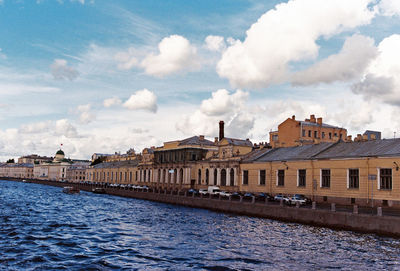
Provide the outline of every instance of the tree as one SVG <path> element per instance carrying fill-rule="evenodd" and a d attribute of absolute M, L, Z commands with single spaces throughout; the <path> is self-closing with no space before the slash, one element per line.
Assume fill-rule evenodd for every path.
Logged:
<path fill-rule="evenodd" d="M 7 163 L 15 163 L 15 161 L 12 157 L 12 159 L 7 160 Z"/>

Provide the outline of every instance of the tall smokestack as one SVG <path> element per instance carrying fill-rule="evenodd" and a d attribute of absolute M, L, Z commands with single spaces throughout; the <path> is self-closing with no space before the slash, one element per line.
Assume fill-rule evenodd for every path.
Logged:
<path fill-rule="evenodd" d="M 224 137 L 224 121 L 221 120 L 219 123 L 219 140 L 222 140 Z"/>

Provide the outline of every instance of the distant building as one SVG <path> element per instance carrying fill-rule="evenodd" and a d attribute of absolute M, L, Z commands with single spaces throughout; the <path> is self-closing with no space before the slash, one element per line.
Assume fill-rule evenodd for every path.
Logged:
<path fill-rule="evenodd" d="M 25 163 L 32 164 L 38 164 L 44 162 L 50 162 L 54 159 L 52 157 L 42 156 L 40 156 L 36 154 L 32 154 L 30 155 L 23 156 L 19 158 L 18 159 L 18 163 L 21 164 L 27 164 Z"/>
<path fill-rule="evenodd" d="M 65 158 L 65 154 L 64 153 L 61 149 L 57 151 L 53 161 L 49 162 L 44 162 L 40 164 L 34 164 L 34 178 L 46 180 L 52 180 L 57 181 L 66 180 L 67 168 L 72 164 L 71 160 Z"/>
<path fill-rule="evenodd" d="M 374 140 L 372 139 L 380 140 L 381 138 L 381 133 L 380 131 L 376 131 L 366 130 L 363 135 L 366 135 L 368 140 Z"/>
<path fill-rule="evenodd" d="M 347 141 L 347 130 L 344 128 L 323 123 L 322 118 L 315 118 L 315 115 L 311 115 L 310 118 L 303 121 L 296 120 L 294 115 L 290 118 L 289 118 L 280 124 L 277 131 L 270 132 L 270 144 L 272 148 L 281 147 L 288 147 L 305 145 L 312 144 L 317 144 L 323 142 L 335 142 L 339 140 Z"/>

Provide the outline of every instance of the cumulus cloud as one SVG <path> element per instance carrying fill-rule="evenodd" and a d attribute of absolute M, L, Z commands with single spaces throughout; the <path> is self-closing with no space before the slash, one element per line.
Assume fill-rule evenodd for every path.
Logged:
<path fill-rule="evenodd" d="M 96 116 L 95 114 L 91 112 L 91 104 L 87 104 L 85 105 L 80 105 L 77 107 L 77 111 L 79 114 L 79 122 L 82 124 L 87 124 L 95 120 Z"/>
<path fill-rule="evenodd" d="M 372 38 L 357 34 L 355 34 L 345 40 L 343 47 L 338 54 L 331 55 L 325 59 L 324 59 L 305 70 L 297 72 L 293 75 L 292 84 L 297 85 L 308 85 L 322 83 L 331 83 L 335 81 L 349 81 L 361 77 L 369 64 L 377 55 L 378 51 L 374 44 L 374 40 Z"/>
<path fill-rule="evenodd" d="M 123 102 L 117 97 L 113 97 L 111 98 L 105 99 L 103 102 L 104 107 L 108 108 L 114 106 L 119 105 Z"/>
<path fill-rule="evenodd" d="M 67 79 L 71 81 L 75 79 L 79 76 L 79 72 L 73 68 L 67 65 L 67 61 L 63 59 L 55 59 L 52 65 L 51 66 L 51 72 L 55 80 L 63 80 Z"/>
<path fill-rule="evenodd" d="M 157 97 L 153 92 L 148 90 L 149 89 L 144 89 L 138 91 L 131 95 L 129 99 L 123 104 L 124 107 L 129 109 L 132 110 L 139 110 L 139 109 L 148 111 L 156 113 L 157 109 Z"/>
<path fill-rule="evenodd" d="M 400 51 L 397 49 L 400 48 L 400 35 L 395 34 L 382 40 L 378 46 L 378 50 L 379 54 L 377 58 L 373 60 L 367 69 L 364 78 L 359 82 L 355 83 L 352 87 L 354 93 L 363 95 L 364 98 L 368 100 L 374 98 L 392 104 L 400 105 L 400 62 L 398 61 L 400 58 Z"/>
<path fill-rule="evenodd" d="M 21 126 L 18 131 L 19 131 L 19 133 L 27 134 L 31 134 L 47 132 L 50 130 L 51 126 L 51 122 L 49 121 L 46 121 L 42 122 L 28 124 L 25 124 L 21 125 Z"/>
<path fill-rule="evenodd" d="M 394 15 L 400 16 L 400 1 L 394 0 L 381 0 L 378 6 L 379 6 L 379 10 L 382 15 L 387 16 L 396 16 Z"/>
<path fill-rule="evenodd" d="M 2 52 L 2 48 L 0 48 L 0 59 L 7 59 L 7 56 Z M 1 5 L 1 1 L 0 3 Z"/>
<path fill-rule="evenodd" d="M 196 48 L 190 44 L 190 42 L 185 38 L 181 36 L 177 35 L 172 35 L 165 38 L 160 42 L 158 46 L 159 52 L 157 55 L 151 54 L 145 57 L 141 63 L 141 65 L 145 70 L 146 74 L 158 77 L 164 77 L 164 76 L 183 71 L 192 70 L 199 68 L 199 63 Z"/>
<path fill-rule="evenodd" d="M 206 100 L 203 100 L 201 104 L 200 109 L 204 114 L 211 116 L 217 116 L 225 114 L 242 108 L 249 95 L 248 92 L 240 91 L 242 90 L 237 90 L 235 93 L 231 94 L 225 89 L 220 89 L 212 93 L 212 97 Z"/>
<path fill-rule="evenodd" d="M 74 138 L 78 137 L 78 133 L 76 128 L 66 119 L 59 119 L 61 120 L 57 120 L 55 124 L 55 134 L 60 136 L 64 136 L 68 138 Z"/>
<path fill-rule="evenodd" d="M 234 93 L 230 94 L 226 89 L 221 89 L 212 93 L 210 98 L 202 101 L 199 109 L 188 115 L 183 116 L 181 120 L 176 124 L 176 128 L 183 133 L 203 134 L 211 137 L 217 135 L 218 131 L 218 124 L 219 120 L 224 120 L 227 133 L 226 134 L 227 137 L 240 137 L 247 136 L 249 132 L 253 127 L 254 123 L 254 116 L 248 112 L 250 111 L 245 105 L 248 98 L 248 93 L 238 90 Z"/>
<path fill-rule="evenodd" d="M 226 47 L 226 45 L 223 37 L 219 36 L 210 35 L 206 37 L 205 42 L 205 47 L 209 50 L 218 52 L 224 50 Z"/>
<path fill-rule="evenodd" d="M 247 30 L 245 41 L 237 40 L 225 50 L 217 66 L 217 71 L 220 77 L 227 78 L 232 86 L 239 87 L 264 87 L 287 80 L 289 63 L 303 60 L 314 59 L 318 54 L 319 47 L 316 42 L 320 37 L 327 37 L 362 25 L 369 24 L 376 12 L 368 7 L 374 0 L 328 0 L 324 1 L 316 0 L 292 0 L 286 3 L 278 4 L 274 9 L 270 10 L 263 15 Z"/>

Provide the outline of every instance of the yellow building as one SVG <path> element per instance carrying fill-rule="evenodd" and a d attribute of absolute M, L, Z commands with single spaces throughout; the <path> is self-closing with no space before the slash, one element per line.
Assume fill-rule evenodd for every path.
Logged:
<path fill-rule="evenodd" d="M 304 145 L 309 144 L 317 144 L 323 142 L 335 142 L 339 140 L 347 141 L 347 129 L 323 123 L 322 118 L 315 118 L 315 115 L 311 115 L 310 118 L 303 121 L 296 120 L 294 115 L 290 118 L 289 118 L 280 124 L 277 131 L 270 132 L 270 144 L 273 148 L 278 147 L 287 147 Z"/>
<path fill-rule="evenodd" d="M 265 149 L 255 151 L 245 160 L 241 164 L 241 191 L 262 192 L 273 194 L 304 194 L 317 201 L 333 202 L 347 204 L 369 205 L 373 203 L 377 205 L 400 205 L 400 174 L 399 170 L 400 160 L 400 139 L 385 139 L 368 141 L 350 142 L 324 143 L 285 148 Z"/>

